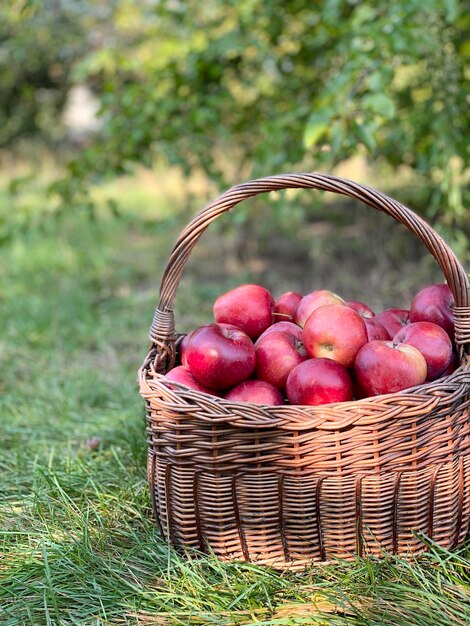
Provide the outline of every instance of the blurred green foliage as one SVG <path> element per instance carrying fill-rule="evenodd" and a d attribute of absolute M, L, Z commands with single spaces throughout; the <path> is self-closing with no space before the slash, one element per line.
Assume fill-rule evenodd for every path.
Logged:
<path fill-rule="evenodd" d="M 41 135 L 51 142 L 60 140 L 63 134 L 60 115 L 63 109 L 71 82 L 70 73 L 76 62 L 89 52 L 88 39 L 90 33 L 87 27 L 94 31 L 99 23 L 96 3 L 83 0 L 64 1 L 56 0 L 3 0 L 0 4 L 0 74 L 1 78 L 0 101 L 0 147 L 11 147 L 17 139 Z"/>
<path fill-rule="evenodd" d="M 470 14 L 458 0 L 397 0 L 391 3 L 359 2 L 355 0 L 328 0 L 314 4 L 299 0 L 207 0 L 198 4 L 181 0 L 149 0 L 137 3 L 132 0 L 73 0 L 8 0 L 1 10 L 0 71 L 6 75 L 6 88 L 0 97 L 0 143 L 7 143 L 22 133 L 45 130 L 52 136 L 58 132 L 57 117 L 70 84 L 89 84 L 100 100 L 101 130 L 68 165 L 68 174 L 51 188 L 68 203 L 89 203 L 88 190 L 92 183 L 130 171 L 137 164 L 152 166 L 157 160 L 181 166 L 185 172 L 203 171 L 222 188 L 246 178 L 299 169 L 329 170 L 354 154 L 364 154 L 373 164 L 385 164 L 395 172 L 400 165 L 410 168 L 426 191 L 424 198 L 429 218 L 437 212 L 444 227 L 464 234 L 467 215 L 464 208 L 465 168 L 468 159 L 465 62 L 470 58 L 470 44 L 464 39 L 470 25 Z"/>

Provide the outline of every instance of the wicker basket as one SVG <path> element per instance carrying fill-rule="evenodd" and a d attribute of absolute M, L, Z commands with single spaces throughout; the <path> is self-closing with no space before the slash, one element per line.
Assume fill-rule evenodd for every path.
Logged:
<path fill-rule="evenodd" d="M 418 535 L 423 534 L 450 550 L 465 538 L 470 522 L 470 355 L 470 290 L 468 278 L 452 251 L 428 224 L 409 209 L 378 191 L 340 178 L 314 173 L 281 175 L 247 182 L 233 187 L 200 212 L 181 233 L 163 275 L 159 302 L 150 331 L 152 346 L 139 372 L 140 392 L 146 402 L 148 433 L 148 475 L 154 509 L 164 536 L 174 544 L 212 552 L 222 559 L 239 559 L 275 567 L 301 567 L 313 561 L 371 555 L 416 553 L 425 548 Z M 451 376 L 406 391 L 350 402 L 318 406 L 267 406 L 230 402 L 172 383 L 170 388 L 163 376 L 176 363 L 178 339 L 174 326 L 173 303 L 186 261 L 202 233 L 212 221 L 245 199 L 261 193 L 290 188 L 311 188 L 329 191 L 355 198 L 403 223 L 422 242 L 437 261 L 455 297 L 454 317 L 460 366 Z"/>

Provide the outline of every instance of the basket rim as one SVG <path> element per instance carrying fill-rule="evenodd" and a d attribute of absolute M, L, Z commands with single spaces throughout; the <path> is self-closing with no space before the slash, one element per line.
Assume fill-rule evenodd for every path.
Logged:
<path fill-rule="evenodd" d="M 145 398 L 159 391 L 167 396 L 169 404 L 175 408 L 194 407 L 194 403 L 212 408 L 219 406 L 224 408 L 224 414 L 219 416 L 210 411 L 205 419 L 199 413 L 198 418 L 218 423 L 228 423 L 245 428 L 281 428 L 287 430 L 305 430 L 314 427 L 324 430 L 337 430 L 349 427 L 361 419 L 361 425 L 379 423 L 385 419 L 390 420 L 390 412 L 385 417 L 376 411 L 381 404 L 384 410 L 388 407 L 392 408 L 395 402 L 401 403 L 400 410 L 401 415 L 408 408 L 411 412 L 424 403 L 438 404 L 443 392 L 455 393 L 455 389 L 449 390 L 449 385 L 466 385 L 470 394 L 470 357 L 465 356 L 460 366 L 448 376 L 394 393 L 379 395 L 356 400 L 319 405 L 265 405 L 248 402 L 234 402 L 221 397 L 192 389 L 183 384 L 165 378 L 164 374 L 158 373 L 153 366 L 152 361 L 148 359 L 139 370 L 138 375 L 141 395 Z M 252 414 L 254 424 L 245 418 L 236 416 L 237 410 Z M 348 419 L 339 419 L 337 415 L 338 411 L 344 414 L 351 413 Z M 170 400 L 177 400 L 176 404 Z M 422 415 L 415 418 L 421 419 Z"/>

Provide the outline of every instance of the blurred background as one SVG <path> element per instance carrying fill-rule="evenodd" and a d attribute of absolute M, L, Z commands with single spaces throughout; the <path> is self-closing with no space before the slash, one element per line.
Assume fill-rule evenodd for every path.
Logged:
<path fill-rule="evenodd" d="M 353 0 L 328 0 L 314 4 L 299 0 L 209 0 L 197 3 L 171 0 L 4 0 L 0 7 L 0 242 L 6 263 L 3 270 L 4 343 L 14 350 L 58 341 L 67 348 L 128 350 L 130 370 L 141 358 L 163 268 L 178 233 L 196 211 L 223 189 L 250 178 L 292 171 L 333 172 L 383 190 L 420 213 L 443 235 L 465 265 L 469 261 L 470 216 L 465 202 L 468 191 L 467 105 L 465 63 L 470 56 L 468 33 L 470 14 L 458 0 L 397 0 L 392 3 L 366 3 Z M 176 305 L 181 332 L 210 317 L 212 300 L 222 291 L 245 280 L 262 283 L 278 295 L 285 290 L 333 289 L 347 298 L 363 299 L 374 307 L 407 306 L 413 293 L 424 284 L 442 280 L 434 260 L 403 227 L 361 205 L 325 193 L 291 192 L 253 199 L 212 225 L 191 257 Z"/>
<path fill-rule="evenodd" d="M 384 605 L 397 625 L 409 617 L 410 623 L 464 623 L 468 596 L 465 585 L 466 554 L 437 553 L 417 574 L 407 566 L 325 570 L 286 586 L 285 580 L 253 570 L 200 564 L 193 570 L 162 541 L 153 522 L 146 473 L 144 405 L 137 388 L 137 371 L 149 348 L 148 332 L 164 267 L 178 235 L 197 210 L 229 186 L 251 178 L 298 170 L 334 173 L 377 188 L 416 210 L 440 232 L 466 267 L 470 268 L 468 190 L 468 91 L 470 10 L 459 0 L 394 0 L 390 2 L 271 0 L 0 0 L 0 255 L 0 619 L 3 624 L 136 623 L 131 616 L 144 611 L 138 623 L 190 623 L 172 611 L 193 617 L 203 610 L 208 622 L 232 623 L 272 616 L 278 603 L 326 598 L 340 607 L 368 612 L 357 623 L 382 623 Z M 212 303 L 219 294 L 243 282 L 261 283 L 276 296 L 288 290 L 332 289 L 345 298 L 364 301 L 377 311 L 390 307 L 407 308 L 418 288 L 444 280 L 434 260 L 406 228 L 368 207 L 337 196 L 309 190 L 282 192 L 249 200 L 211 224 L 190 257 L 175 302 L 176 331 L 184 333 L 212 320 Z"/>
<path fill-rule="evenodd" d="M 138 623 L 190 623 L 171 611 L 207 612 L 207 622 L 234 623 L 230 616 L 239 611 L 250 620 L 272 615 L 280 599 L 335 599 L 335 607 L 377 607 L 359 623 L 382 623 L 385 605 L 399 624 L 410 614 L 421 624 L 465 621 L 465 555 L 438 554 L 419 575 L 407 568 L 340 570 L 311 574 L 303 588 L 249 569 L 199 565 L 193 571 L 162 542 L 152 521 L 146 474 L 144 406 L 137 388 L 137 371 L 149 348 L 148 333 L 164 268 L 177 236 L 195 212 L 228 187 L 250 178 L 300 170 L 334 173 L 377 188 L 414 209 L 438 230 L 469 269 L 468 77 L 470 10 L 457 0 L 394 0 L 390 2 L 271 0 L 0 0 L 0 255 L 0 593 L 0 612 L 12 626 L 29 623 L 137 623 L 124 615 L 151 610 Z M 175 303 L 176 331 L 182 333 L 212 320 L 212 302 L 224 291 L 243 282 L 261 283 L 276 296 L 287 290 L 333 289 L 346 299 L 363 300 L 375 309 L 409 306 L 413 294 L 426 284 L 444 281 L 435 262 L 419 242 L 398 223 L 360 203 L 311 190 L 282 192 L 249 200 L 211 224 L 190 257 Z"/>

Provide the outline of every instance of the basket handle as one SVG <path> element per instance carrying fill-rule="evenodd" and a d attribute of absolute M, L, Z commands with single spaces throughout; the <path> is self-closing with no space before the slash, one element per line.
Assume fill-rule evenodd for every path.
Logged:
<path fill-rule="evenodd" d="M 335 176 L 317 173 L 300 173 L 273 176 L 249 181 L 232 187 L 199 212 L 183 230 L 172 252 L 161 281 L 159 302 L 156 308 L 149 336 L 157 351 L 155 366 L 157 371 L 165 371 L 174 363 L 175 353 L 175 331 L 173 311 L 173 304 L 185 265 L 195 245 L 210 223 L 244 200 L 262 193 L 287 189 L 296 189 L 309 188 L 333 192 L 359 200 L 379 211 L 384 212 L 403 224 L 416 236 L 420 239 L 438 263 L 454 296 L 455 302 L 454 314 L 456 329 L 456 343 L 460 346 L 461 358 L 470 345 L 470 287 L 468 278 L 462 266 L 452 251 L 439 235 L 421 218 L 408 208 L 384 194 L 369 187 Z"/>

